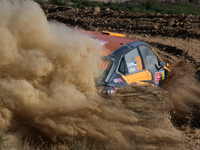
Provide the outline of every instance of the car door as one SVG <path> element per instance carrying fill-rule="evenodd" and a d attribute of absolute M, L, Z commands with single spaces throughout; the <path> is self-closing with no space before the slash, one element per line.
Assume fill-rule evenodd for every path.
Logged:
<path fill-rule="evenodd" d="M 118 72 L 121 73 L 122 78 L 129 84 L 132 83 L 136 82 L 137 83 L 146 84 L 149 79 L 149 75 L 143 67 L 143 65 L 142 60 L 140 56 L 137 48 L 135 48 L 133 49 L 127 53 L 122 57 L 118 68 Z"/>
<path fill-rule="evenodd" d="M 164 68 L 160 66 L 159 61 L 160 63 L 160 60 L 156 54 L 152 49 L 152 48 L 146 45 L 140 45 L 139 48 L 139 50 L 143 64 L 143 66 L 147 72 L 150 76 L 150 83 L 154 83 L 156 85 L 160 85 L 162 81 L 163 79 L 164 81 L 165 76 L 165 72 Z"/>

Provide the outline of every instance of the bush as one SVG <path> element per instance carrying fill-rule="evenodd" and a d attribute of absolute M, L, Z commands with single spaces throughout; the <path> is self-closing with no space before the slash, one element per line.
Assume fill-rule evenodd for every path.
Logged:
<path fill-rule="evenodd" d="M 87 6 L 80 4 L 79 8 L 82 9 L 83 9 Z"/>
<path fill-rule="evenodd" d="M 66 0 L 49 0 L 50 2 L 51 3 L 55 5 L 67 5 Z"/>
<path fill-rule="evenodd" d="M 41 0 L 33 0 L 40 5 L 44 5 L 44 2 Z"/>
<path fill-rule="evenodd" d="M 95 1 L 83 0 L 71 0 L 72 3 L 73 1 L 73 7 L 83 9 L 86 7 L 94 7 L 99 6 L 101 10 L 105 10 L 107 8 L 111 9 L 111 10 L 128 12 L 132 12 L 149 13 L 158 13 L 158 12 L 162 14 L 180 14 L 182 13 L 187 14 L 200 15 L 200 8 L 191 6 L 189 3 L 173 3 L 171 4 L 163 2 L 159 2 L 154 0 L 148 0 L 137 5 L 132 5 L 132 6 L 125 3 L 121 3 L 117 2 L 115 3 L 107 2 L 109 3 Z M 66 0 L 50 0 L 51 3 L 57 5 L 66 5 Z M 41 0 L 36 0 L 34 1 L 38 3 L 41 5 L 43 5 L 45 3 Z"/>
<path fill-rule="evenodd" d="M 155 1 L 148 1 L 144 2 L 141 2 L 140 5 L 144 8 L 148 10 L 152 10 L 155 4 Z"/>

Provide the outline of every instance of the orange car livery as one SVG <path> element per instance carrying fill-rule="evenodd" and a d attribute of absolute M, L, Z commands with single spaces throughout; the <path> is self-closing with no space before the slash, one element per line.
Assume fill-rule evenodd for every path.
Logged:
<path fill-rule="evenodd" d="M 149 84 L 157 86 L 161 84 L 162 80 L 164 80 L 167 70 L 165 69 L 166 63 L 162 61 L 155 51 L 146 43 L 141 41 L 137 41 L 132 39 L 127 38 L 120 34 L 109 32 L 101 32 L 103 33 L 97 32 L 85 31 L 86 33 L 99 40 L 99 42 L 103 43 L 103 49 L 102 53 L 104 56 L 102 60 L 98 66 L 99 70 L 99 78 L 97 84 L 102 90 L 102 94 L 106 94 L 109 95 L 113 93 L 117 89 L 128 84 L 135 82 L 141 84 Z"/>

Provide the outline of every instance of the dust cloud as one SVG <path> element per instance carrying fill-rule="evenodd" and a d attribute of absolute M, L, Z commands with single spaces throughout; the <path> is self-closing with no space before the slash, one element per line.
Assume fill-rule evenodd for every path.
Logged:
<path fill-rule="evenodd" d="M 27 137 L 37 140 L 43 139 L 55 144 L 61 141 L 67 141 L 73 137 L 81 139 L 87 139 L 90 144 L 96 141 L 97 149 L 103 149 L 105 144 L 110 143 L 110 149 L 116 149 L 116 146 L 128 149 L 143 149 L 170 148 L 182 142 L 182 134 L 171 124 L 169 112 L 173 107 L 173 104 L 169 97 L 169 93 L 158 87 L 153 87 L 146 85 L 130 85 L 121 89 L 116 92 L 114 97 L 105 101 L 100 98 L 96 92 L 94 80 L 94 76 L 97 72 L 96 67 L 100 59 L 98 54 L 101 47 L 98 41 L 88 36 L 76 32 L 62 24 L 55 21 L 48 21 L 39 5 L 32 1 L 11 1 L 1 0 L 0 3 L 0 102 L 0 131 L 8 140 L 6 147 L 19 147 L 19 143 Z"/>
<path fill-rule="evenodd" d="M 185 129 L 189 127 L 192 128 L 199 128 L 200 126 L 200 92 L 199 83 L 198 79 L 195 79 L 195 66 L 192 64 L 185 61 L 178 61 L 171 66 L 171 70 L 166 79 L 162 87 L 164 89 L 169 92 L 170 98 L 172 101 L 174 106 L 170 113 L 172 117 L 172 121 L 175 126 L 180 127 L 180 129 Z"/>

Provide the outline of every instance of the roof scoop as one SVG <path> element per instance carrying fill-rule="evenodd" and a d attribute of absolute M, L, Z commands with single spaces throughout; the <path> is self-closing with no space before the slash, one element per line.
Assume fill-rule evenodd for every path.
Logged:
<path fill-rule="evenodd" d="M 125 35 L 113 32 L 103 31 L 100 33 L 108 35 L 113 36 L 125 37 Z"/>

